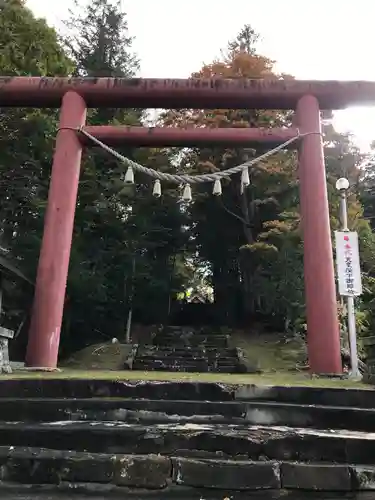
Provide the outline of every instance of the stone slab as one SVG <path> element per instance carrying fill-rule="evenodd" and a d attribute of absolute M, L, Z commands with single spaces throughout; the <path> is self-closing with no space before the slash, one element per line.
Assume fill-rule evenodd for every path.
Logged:
<path fill-rule="evenodd" d="M 330 493 L 322 498 L 321 493 L 306 493 L 287 492 L 279 490 L 254 491 L 232 492 L 229 498 L 227 492 L 218 490 L 210 491 L 208 490 L 202 491 L 196 488 L 178 488 L 170 487 L 163 491 L 162 500 L 221 500 L 225 499 L 234 500 L 344 500 L 374 500 L 368 493 L 358 493 L 354 496 L 343 496 L 343 494 L 338 494 Z M 143 491 L 113 487 L 102 490 L 81 487 L 79 491 L 73 491 L 69 485 L 61 485 L 57 490 L 56 487 L 43 489 L 38 491 L 19 491 L 0 486 L 1 496 L 1 500 L 108 500 L 111 498 L 117 499 L 146 500 L 161 500 L 160 493 L 158 490 L 152 491 Z"/>
<path fill-rule="evenodd" d="M 110 421 L 117 420 L 131 422 L 161 422 L 165 421 L 207 423 L 217 422 L 239 424 L 287 426 L 293 427 L 323 429 L 343 429 L 375 432 L 375 409 L 365 409 L 325 406 L 297 405 L 285 403 L 276 403 L 264 401 L 228 401 L 224 402 L 198 401 L 175 401 L 165 400 L 97 398 L 87 399 L 50 399 L 40 398 L 34 399 L 0 398 L 0 414 L 3 421 L 41 422 L 71 420 L 83 420 Z"/>
<path fill-rule="evenodd" d="M 165 457 L 152 455 L 146 456 L 137 456 L 139 457 L 128 456 L 121 458 L 117 458 L 115 465 L 115 484 L 119 486 L 123 486 L 153 489 L 161 489 L 166 487 L 170 478 L 172 473 L 171 460 Z"/>
<path fill-rule="evenodd" d="M 257 460 L 261 457 L 266 457 L 270 460 L 352 463 L 372 464 L 375 456 L 375 436 L 365 433 L 338 431 L 334 432 L 244 425 L 177 423 L 141 425 L 122 422 L 86 422 L 64 421 L 60 422 L 36 424 L 10 423 L 0 423 L 0 446 L 28 446 L 58 449 L 72 449 L 97 453 L 144 454 L 153 453 L 165 455 L 179 455 L 182 450 L 220 452 L 229 457 L 243 454 L 251 460 Z"/>
<path fill-rule="evenodd" d="M 211 347 L 206 345 L 201 347 L 199 346 L 187 346 L 183 345 L 179 346 L 170 346 L 169 344 L 163 345 L 149 345 L 145 345 L 139 346 L 137 350 L 139 354 L 153 354 L 157 352 L 166 355 L 172 354 L 181 355 L 187 354 L 198 355 L 204 353 L 213 356 L 221 355 L 229 357 L 237 357 L 238 355 L 236 349 L 230 348 Z"/>
<path fill-rule="evenodd" d="M 293 463 L 283 463 L 281 466 L 281 483 L 283 488 L 288 489 L 314 490 L 319 491 L 342 491 L 346 492 L 351 490 L 351 476 L 350 469 L 347 465 L 329 464 L 315 464 Z"/>
<path fill-rule="evenodd" d="M 93 380 L 87 380 L 70 378 L 66 379 L 26 379 L 14 379 L 0 380 L 0 397 L 33 397 L 64 398 L 120 397 L 124 398 L 141 399 L 145 398 L 152 399 L 180 400 L 225 401 L 234 400 L 235 387 L 219 383 L 182 382 L 146 381 Z"/>
<path fill-rule="evenodd" d="M 235 395 L 234 396 L 236 400 L 247 401 L 269 401 L 310 405 L 325 405 L 347 407 L 354 407 L 371 409 L 375 408 L 375 390 L 371 389 L 359 389 L 310 387 L 306 386 L 302 387 L 294 386 L 264 386 L 245 384 L 243 385 L 234 386 Z"/>
<path fill-rule="evenodd" d="M 163 490 L 163 496 L 162 500 L 222 500 L 227 498 L 231 500 L 333 500 L 374 500 L 365 493 L 360 493 L 355 496 L 346 497 L 338 496 L 333 493 L 323 499 L 319 493 L 312 495 L 298 495 L 277 491 L 264 495 L 259 492 L 236 492 L 229 497 L 225 491 L 221 492 L 217 490 L 215 492 L 200 492 L 193 488 L 189 488 L 184 491 L 171 489 L 167 491 Z M 1 496 L 2 500 L 95 500 L 122 499 L 141 500 L 145 499 L 150 500 L 160 500 L 160 493 L 154 493 L 147 491 L 141 493 L 134 490 L 122 491 L 117 491 L 113 489 L 102 493 L 95 491 L 85 490 L 80 493 L 76 492 L 72 498 L 72 491 L 68 489 L 58 491 L 26 493 L 10 491 L 3 491 Z"/>
<path fill-rule="evenodd" d="M 112 482 L 114 475 L 116 457 L 105 455 L 85 453 L 81 454 L 77 453 L 72 453 L 65 455 L 63 451 L 61 461 L 62 461 L 60 479 L 62 481 L 67 481 L 77 483 L 88 483 L 92 482 L 99 483 L 108 483 Z M 57 460 L 59 455 L 55 451 Z"/>
<path fill-rule="evenodd" d="M 242 385 L 231 385 L 220 383 L 141 381 L 96 380 L 50 378 L 48 379 L 8 379 L 0 380 L 0 398 L 20 397 L 77 398 L 108 397 L 116 397 L 140 399 L 190 400 L 213 401 L 269 401 L 310 405 L 323 405 L 365 408 L 371 409 L 375 407 L 375 389 L 342 389 L 307 387 L 289 387 Z"/>
<path fill-rule="evenodd" d="M 362 490 L 375 491 L 375 467 L 366 466 L 360 465 L 352 465 L 351 468 L 354 484 L 354 489 L 358 490 Z"/>
<path fill-rule="evenodd" d="M 57 492 L 61 488 L 65 488 L 75 493 L 81 489 L 99 492 L 116 493 L 125 498 L 129 497 L 134 498 L 134 491 L 140 491 L 139 498 L 161 498 L 152 496 L 152 490 L 163 490 L 162 498 L 210 499 L 221 500 L 225 498 L 252 498 L 252 491 L 258 491 L 259 495 L 254 498 L 269 500 L 278 498 L 298 500 L 342 498 L 374 500 L 374 469 L 370 467 L 337 465 L 297 463 L 254 462 L 247 460 L 203 459 L 176 457 L 171 459 L 155 455 L 109 455 L 29 448 L 0 447 L 1 478 L 0 485 L 0 499 L 4 488 L 16 484 L 39 488 L 51 485 Z M 314 496 L 313 491 L 324 492 L 324 496 Z M 240 491 L 248 491 L 248 496 L 241 496 Z M 267 490 L 267 494 L 261 490 Z"/>
<path fill-rule="evenodd" d="M 279 465 L 273 462 L 261 463 L 257 463 L 246 461 L 213 460 L 209 461 L 180 458 L 173 458 L 173 481 L 180 485 L 220 489 L 240 490 L 276 489 L 280 488 L 280 476 Z"/>
<path fill-rule="evenodd" d="M 136 361 L 133 366 L 133 370 L 145 371 L 149 372 L 156 371 L 173 372 L 196 373 L 207 373 L 210 371 L 207 365 L 188 365 L 190 366 L 167 364 L 169 365 L 163 365 L 159 363 L 144 363 Z"/>
<path fill-rule="evenodd" d="M 60 481 L 61 462 L 51 457 L 27 457 L 17 456 L 9 458 L 2 464 L 0 476 L 1 480 L 2 481 L 31 484 L 58 484 Z"/>
<path fill-rule="evenodd" d="M 0 447 L 1 472 L 0 477 L 1 481 L 31 484 L 59 484 L 63 481 L 75 483 L 112 483 L 116 485 L 136 488 L 159 489 L 166 487 L 171 477 L 171 462 L 169 458 L 153 455 L 142 456 L 134 455 L 130 456 L 120 455 L 82 453 L 62 450 L 52 450 L 29 448 Z"/>

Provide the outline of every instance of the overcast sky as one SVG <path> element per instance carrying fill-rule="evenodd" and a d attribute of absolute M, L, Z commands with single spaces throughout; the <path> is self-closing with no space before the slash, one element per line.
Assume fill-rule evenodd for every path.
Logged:
<path fill-rule="evenodd" d="M 134 48 L 141 61 L 141 76 L 147 77 L 184 78 L 200 68 L 203 62 L 210 62 L 247 22 L 263 36 L 260 48 L 262 53 L 276 61 L 278 70 L 291 74 L 300 79 L 375 80 L 375 60 L 373 52 L 375 45 L 375 2 L 369 0 L 173 0 L 122 0 L 124 10 L 128 15 L 130 33 L 135 36 Z M 369 142 L 375 139 L 375 108 L 355 108 L 336 113 L 335 124 L 340 131 L 350 130 L 356 135 L 361 146 L 367 148 Z M 27 4 L 37 16 L 46 18 L 49 23 L 58 27 L 72 4 L 72 0 L 27 0 Z"/>

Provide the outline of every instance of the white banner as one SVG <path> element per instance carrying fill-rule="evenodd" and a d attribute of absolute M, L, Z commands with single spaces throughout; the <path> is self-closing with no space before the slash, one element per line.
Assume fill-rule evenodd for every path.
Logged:
<path fill-rule="evenodd" d="M 338 277 L 339 293 L 343 296 L 358 296 L 362 294 L 362 288 L 360 264 L 359 254 L 358 235 L 356 232 L 343 232 L 335 231 L 336 249 L 336 260 Z"/>

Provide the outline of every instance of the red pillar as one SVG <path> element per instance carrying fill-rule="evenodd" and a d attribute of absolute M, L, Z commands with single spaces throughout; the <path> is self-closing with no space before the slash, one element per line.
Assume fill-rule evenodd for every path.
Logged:
<path fill-rule="evenodd" d="M 299 156 L 300 200 L 304 242 L 304 265 L 308 336 L 308 352 L 311 372 L 325 374 L 342 373 L 342 365 L 340 351 L 340 342 L 333 257 L 327 192 L 326 177 L 322 139 L 319 133 L 321 129 L 320 119 L 319 104 L 315 96 L 307 95 L 299 100 L 297 107 L 297 121 L 301 133 L 312 132 L 319 132 L 316 134 L 308 135 L 301 140 Z"/>
<path fill-rule="evenodd" d="M 34 300 L 29 335 L 26 358 L 26 365 L 32 367 L 56 368 L 57 364 L 59 344 L 71 245 L 81 160 L 82 147 L 75 132 L 66 127 L 76 128 L 85 124 L 86 114 L 86 105 L 83 99 L 76 93 L 70 91 L 64 95 L 61 108 L 59 130 L 56 141 L 45 221 L 43 237 L 38 267 Z"/>

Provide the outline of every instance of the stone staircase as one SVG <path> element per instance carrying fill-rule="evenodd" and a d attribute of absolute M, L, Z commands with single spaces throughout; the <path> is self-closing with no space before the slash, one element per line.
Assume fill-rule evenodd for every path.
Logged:
<path fill-rule="evenodd" d="M 195 330 L 190 328 L 172 327 L 166 327 L 154 334 L 151 345 L 138 346 L 137 352 L 133 364 L 133 370 L 150 371 L 209 372 L 241 373 L 249 371 L 245 363 L 241 361 L 238 349 L 228 347 L 228 335 L 213 333 L 204 329 Z"/>
<path fill-rule="evenodd" d="M 19 492 L 27 492 L 26 499 L 39 498 L 44 491 L 56 499 L 64 490 L 67 498 L 74 498 L 74 494 L 91 494 L 103 499 L 112 496 L 134 499 L 239 500 L 252 498 L 265 500 L 346 499 L 369 500 L 375 498 L 375 391 L 294 387 L 233 386 L 216 383 L 140 382 L 65 380 L 12 380 L 0 381 L 0 498 L 18 498 Z"/>

